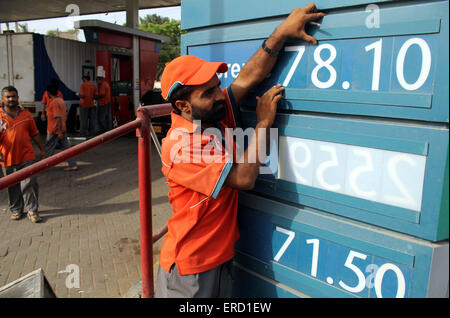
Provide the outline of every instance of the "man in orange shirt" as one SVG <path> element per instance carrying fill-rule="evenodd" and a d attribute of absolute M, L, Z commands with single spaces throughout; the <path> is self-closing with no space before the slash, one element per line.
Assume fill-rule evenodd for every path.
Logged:
<path fill-rule="evenodd" d="M 44 121 L 46 121 L 46 116 L 47 118 L 46 111 L 47 107 L 50 101 L 50 98 L 48 94 L 47 90 L 46 90 L 43 95 L 41 102 L 42 106 L 41 120 Z M 55 78 L 51 80 L 49 86 L 55 86 L 58 90 L 59 84 L 59 83 L 58 79 L 55 79 Z M 63 99 L 63 95 L 59 89 L 57 95 L 62 99 Z"/>
<path fill-rule="evenodd" d="M 238 203 L 238 190 L 251 190 L 259 173 L 259 150 L 269 143 L 268 132 L 274 121 L 278 102 L 284 89 L 279 83 L 271 88 L 261 97 L 257 97 L 258 103 L 256 110 L 257 122 L 255 133 L 243 155 L 238 158 L 233 140 L 227 134 L 239 121 L 239 102 L 270 73 L 287 38 L 298 38 L 317 44 L 316 40 L 304 31 L 307 22 L 323 17 L 324 13 L 318 13 L 314 3 L 302 9 L 295 9 L 284 22 L 280 24 L 245 65 L 236 79 L 228 88 L 220 89 L 220 80 L 216 74 L 228 71 L 226 63 L 208 62 L 193 56 L 181 56 L 166 65 L 161 80 L 162 96 L 172 103 L 174 110 L 171 115 L 172 126 L 162 144 L 162 171 L 169 184 L 169 201 L 172 206 L 173 214 L 168 223 L 168 230 L 161 249 L 160 262 L 156 283 L 156 297 L 231 297 L 231 267 L 234 254 L 234 245 L 239 236 L 236 218 Z M 225 146 L 222 138 L 225 134 Z"/>
<path fill-rule="evenodd" d="M 65 150 L 71 147 L 70 143 L 67 138 L 66 131 L 66 120 L 67 114 L 65 102 L 59 97 L 57 95 L 57 88 L 50 86 L 47 89 L 51 100 L 47 108 L 48 123 L 47 126 L 47 138 L 45 146 L 46 155 L 49 157 L 53 155 L 56 147 L 58 144 L 60 149 Z M 79 169 L 73 157 L 67 160 L 69 166 L 63 170 L 67 171 L 74 171 Z"/>
<path fill-rule="evenodd" d="M 99 74 L 97 77 L 97 85 L 98 83 L 97 91 L 95 97 L 98 101 L 97 117 L 98 119 L 98 134 L 104 133 L 112 128 L 111 102 L 111 91 L 110 87 L 108 83 L 104 78 L 104 74 Z"/>
<path fill-rule="evenodd" d="M 2 89 L 2 108 L 0 112 L 0 163 L 4 175 L 8 175 L 26 167 L 34 163 L 35 159 L 34 151 L 31 142 L 32 139 L 39 148 L 41 159 L 46 157 L 44 147 L 41 141 L 39 133 L 31 113 L 19 106 L 18 93 L 17 89 L 12 86 L 8 86 Z M 23 212 L 27 213 L 30 220 L 34 223 L 40 221 L 40 217 L 38 213 L 38 185 L 36 176 L 32 176 L 8 188 L 9 207 L 11 214 L 11 219 L 18 220 L 22 217 Z"/>
<path fill-rule="evenodd" d="M 89 74 L 83 75 L 83 83 L 81 84 L 80 91 L 78 95 L 80 98 L 80 136 L 87 136 L 89 131 L 89 136 L 93 136 L 96 130 L 97 110 L 94 104 L 94 98 L 96 90 L 96 86 L 90 80 Z"/>

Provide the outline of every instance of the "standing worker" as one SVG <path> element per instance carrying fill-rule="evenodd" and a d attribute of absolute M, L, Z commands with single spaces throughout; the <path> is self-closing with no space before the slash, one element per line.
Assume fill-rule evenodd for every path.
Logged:
<path fill-rule="evenodd" d="M 109 85 L 105 79 L 105 72 L 103 71 L 97 75 L 97 90 L 95 98 L 98 102 L 97 116 L 98 120 L 98 135 L 108 131 L 112 128 L 111 103 L 111 89 Z"/>
<path fill-rule="evenodd" d="M 169 201 L 172 206 L 173 214 L 168 223 L 168 230 L 162 246 L 156 284 L 156 297 L 231 297 L 231 269 L 235 243 L 239 236 L 237 224 L 238 190 L 251 190 L 259 173 L 259 148 L 268 142 L 267 133 L 274 121 L 278 102 L 284 89 L 279 83 L 268 90 L 262 97 L 258 97 L 256 130 L 242 158 L 237 158 L 233 147 L 220 147 L 220 138 L 216 141 L 202 135 L 202 130 L 214 128 L 224 134 L 225 128 L 235 128 L 239 113 L 236 105 L 270 73 L 287 38 L 297 38 L 316 44 L 316 40 L 305 32 L 305 23 L 323 17 L 325 13 L 318 13 L 313 3 L 302 9 L 296 9 L 281 23 L 244 66 L 235 81 L 226 89 L 220 90 L 220 81 L 216 73 L 227 72 L 227 63 L 208 62 L 193 56 L 182 56 L 175 59 L 166 66 L 161 79 L 162 96 L 172 103 L 174 110 L 171 115 L 172 125 L 162 145 L 162 170 L 169 184 Z"/>
<path fill-rule="evenodd" d="M 66 131 L 66 120 L 67 114 L 65 102 L 59 97 L 57 95 L 57 89 L 50 85 L 47 89 L 51 100 L 47 108 L 48 123 L 47 128 L 47 138 L 45 148 L 46 155 L 49 157 L 53 155 L 57 144 L 63 150 L 70 148 L 71 146 L 67 138 Z M 63 170 L 67 171 L 74 171 L 79 169 L 73 157 L 67 160 L 69 166 Z"/>
<path fill-rule="evenodd" d="M 46 110 L 48 105 L 50 101 L 50 98 L 48 94 L 47 90 L 46 90 L 43 95 L 41 103 L 42 103 L 42 108 L 41 119 L 42 121 L 46 121 L 47 116 L 46 114 Z M 58 90 L 59 84 L 59 83 L 58 79 L 54 78 L 50 81 L 49 86 L 55 86 L 58 91 L 57 90 L 57 94 L 62 100 L 63 98 L 64 100 L 62 92 Z"/>
<path fill-rule="evenodd" d="M 20 170 L 34 163 L 36 160 L 31 140 L 39 147 L 41 159 L 47 157 L 37 128 L 32 115 L 30 112 L 19 106 L 18 92 L 16 88 L 12 86 L 3 87 L 1 94 L 2 98 L 2 108 L 0 112 L 0 165 L 5 176 Z M 36 176 L 32 176 L 8 188 L 9 207 L 12 220 L 18 220 L 22 217 L 22 213 L 27 213 L 29 219 L 34 223 L 39 222 L 41 219 L 38 213 L 38 191 L 39 189 Z"/>
<path fill-rule="evenodd" d="M 80 91 L 78 95 L 80 98 L 80 136 L 86 137 L 87 136 L 92 136 L 96 133 L 97 110 L 94 104 L 94 97 L 96 92 L 96 88 L 95 84 L 91 82 L 89 74 L 85 74 L 83 77 L 83 83 L 81 84 Z"/>

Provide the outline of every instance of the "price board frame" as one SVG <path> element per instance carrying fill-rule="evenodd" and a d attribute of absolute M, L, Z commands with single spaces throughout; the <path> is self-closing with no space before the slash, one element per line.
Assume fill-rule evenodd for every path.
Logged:
<path fill-rule="evenodd" d="M 301 42 L 288 42 L 280 54 L 279 63 L 283 64 L 284 74 L 278 74 L 277 65 L 271 77 L 261 84 L 256 95 L 277 82 L 288 84 L 282 109 L 408 119 L 449 123 L 448 67 L 449 51 L 448 40 L 448 2 L 440 1 L 407 3 L 402 2 L 394 4 L 383 1 L 370 2 L 379 4 L 379 14 L 382 19 L 378 27 L 369 28 L 365 23 L 369 13 L 364 6 L 350 13 L 345 11 L 328 14 L 319 28 L 311 26 L 308 31 L 320 42 L 318 47 Z M 243 9 L 234 14 L 227 11 L 221 16 L 209 16 L 208 24 L 204 15 L 196 21 L 188 13 L 201 3 L 205 7 L 214 5 L 209 1 L 200 1 L 196 4 L 186 0 L 184 7 L 187 12 L 183 28 L 194 28 L 181 38 L 182 54 L 191 54 L 207 59 L 222 60 L 229 64 L 230 70 L 222 79 L 223 85 L 229 85 L 233 79 L 232 73 L 238 74 L 242 64 L 250 58 L 264 38 L 268 37 L 278 24 L 282 22 L 282 18 L 254 19 L 274 15 L 272 11 L 257 5 L 247 12 Z M 331 1 L 317 1 L 318 8 L 331 9 L 337 6 Z M 289 0 L 287 5 L 275 11 L 286 12 L 290 2 L 293 8 L 302 5 Z M 368 60 L 363 64 L 372 64 L 365 70 L 363 65 L 352 65 L 363 57 Z M 341 7 L 367 3 L 367 1 L 346 1 Z M 414 68 L 412 62 L 420 59 L 424 63 L 414 71 L 407 71 Z M 254 106 L 256 102 L 252 94 L 243 106 Z M 229 45 L 234 51 L 236 45 L 241 47 L 236 55 L 226 52 Z M 216 13 L 220 3 L 214 3 Z M 241 23 L 220 25 L 237 21 Z M 225 9 L 233 4 L 227 2 Z M 207 29 L 197 29 L 206 25 Z M 361 47 L 353 47 L 359 42 Z"/>
<path fill-rule="evenodd" d="M 308 298 L 309 296 L 294 289 L 286 285 L 264 276 L 254 271 L 247 268 L 236 262 L 234 262 L 233 269 L 233 279 L 232 294 L 234 298 Z"/>
<path fill-rule="evenodd" d="M 278 144 L 271 143 L 271 160 L 275 161 L 275 165 L 267 161 L 266 166 L 272 166 L 272 174 L 260 174 L 254 190 L 262 194 L 337 214 L 404 233 L 435 241 L 449 238 L 448 218 L 449 158 L 448 130 L 443 125 L 434 127 L 368 119 L 358 119 L 332 116 L 277 114 L 274 126 L 278 128 Z M 404 183 L 415 182 L 414 186 L 420 187 L 420 208 L 416 209 L 375 200 L 352 194 L 347 191 L 353 175 L 356 184 L 366 177 L 373 177 L 369 172 L 378 173 L 377 177 L 390 186 L 389 196 L 401 191 L 407 195 L 409 185 Z M 281 179 L 279 174 L 284 168 L 289 174 L 302 173 L 298 166 L 304 163 L 306 155 L 305 150 L 308 150 L 309 161 L 311 166 L 315 160 L 315 170 L 310 172 L 315 176 L 319 174 L 317 153 L 321 152 L 327 159 L 322 165 L 322 177 L 328 173 L 323 169 L 344 171 L 342 176 L 337 177 L 340 181 L 341 191 L 330 191 L 324 186 L 299 182 L 293 177 Z M 417 178 L 407 181 L 392 176 L 397 174 L 395 164 L 379 157 L 379 165 L 374 163 L 372 155 L 368 153 L 369 148 L 378 152 L 417 156 L 424 158 L 422 173 L 418 172 Z M 294 151 L 292 144 L 288 147 L 279 141 L 287 136 L 301 141 L 307 140 L 314 143 L 325 142 L 330 149 L 313 150 L 303 142 Z M 244 127 L 254 127 L 255 117 L 253 112 L 245 111 L 241 113 Z M 354 147 L 367 151 L 360 154 L 352 154 L 350 148 L 335 152 L 337 147 L 344 148 Z M 405 161 L 399 165 L 413 169 L 416 162 L 409 162 Z M 350 170 L 349 163 L 351 154 L 355 160 L 361 158 Z M 291 156 L 300 153 L 293 159 L 283 158 L 282 154 L 287 152 Z"/>
<path fill-rule="evenodd" d="M 449 1 L 331 0 L 316 0 L 316 6 L 328 14 L 318 24 L 308 24 L 305 30 L 319 41 L 317 46 L 293 39 L 287 40 L 270 75 L 242 101 L 236 117 L 239 128 L 255 127 L 256 97 L 278 82 L 285 87 L 275 123 L 278 135 L 275 154 L 271 152 L 267 166 L 271 172 L 259 176 L 251 193 L 241 191 L 238 218 L 241 237 L 236 246 L 235 262 L 239 268 L 238 296 L 252 297 L 254 292 L 261 297 L 448 297 L 449 177 L 449 92 L 448 88 L 449 68 Z M 181 54 L 194 55 L 209 61 L 219 61 L 228 63 L 228 72 L 218 75 L 224 88 L 229 86 L 262 43 L 294 8 L 307 6 L 310 1 L 295 0 L 271 1 L 249 0 L 184 0 L 182 4 L 182 29 L 188 32 L 181 37 Z"/>
<path fill-rule="evenodd" d="M 448 254 L 448 242 L 433 243 L 335 216 L 328 215 L 312 209 L 305 209 L 246 193 L 241 193 L 238 217 L 241 230 L 241 239 L 237 242 L 235 261 L 242 266 L 263 276 L 286 285 L 311 297 L 402 297 L 408 298 L 427 297 L 443 297 L 448 291 Z M 267 295 L 273 294 L 268 286 Z"/>

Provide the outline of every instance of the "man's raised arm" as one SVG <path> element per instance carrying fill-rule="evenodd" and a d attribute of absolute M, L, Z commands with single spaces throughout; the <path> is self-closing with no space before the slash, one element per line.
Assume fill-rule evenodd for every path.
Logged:
<path fill-rule="evenodd" d="M 268 39 L 264 43 L 264 49 L 262 45 L 245 65 L 242 69 L 235 81 L 231 84 L 231 88 L 235 101 L 238 103 L 247 95 L 250 90 L 264 80 L 271 71 L 276 62 L 278 53 L 282 48 L 287 38 L 296 38 L 304 40 L 311 43 L 317 44 L 317 40 L 305 32 L 305 26 L 308 22 L 322 18 L 326 14 L 317 11 L 315 4 L 311 3 L 302 9 L 298 8 L 294 9 L 291 13 L 274 31 Z"/>

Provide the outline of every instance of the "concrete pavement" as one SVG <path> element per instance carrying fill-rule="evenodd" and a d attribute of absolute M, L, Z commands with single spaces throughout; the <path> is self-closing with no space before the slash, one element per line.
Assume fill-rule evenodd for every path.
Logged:
<path fill-rule="evenodd" d="M 139 233 L 139 212 L 137 146 L 137 139 L 133 133 L 76 157 L 80 169 L 75 172 L 66 172 L 62 170 L 68 163 L 62 163 L 38 175 L 40 198 L 40 215 L 44 218 L 41 223 L 33 224 L 25 217 L 18 221 L 9 220 L 10 214 L 7 208 L 7 190 L 0 191 L 0 287 L 38 268 L 42 268 L 57 297 L 123 297 L 132 286 L 141 279 Z M 164 226 L 172 213 L 167 196 L 168 189 L 161 171 L 161 163 L 154 146 L 152 152 L 152 187 L 153 231 L 157 231 Z M 154 262 L 156 271 L 162 239 L 154 245 Z M 76 272 L 73 268 L 79 268 L 79 289 L 76 284 Z"/>

